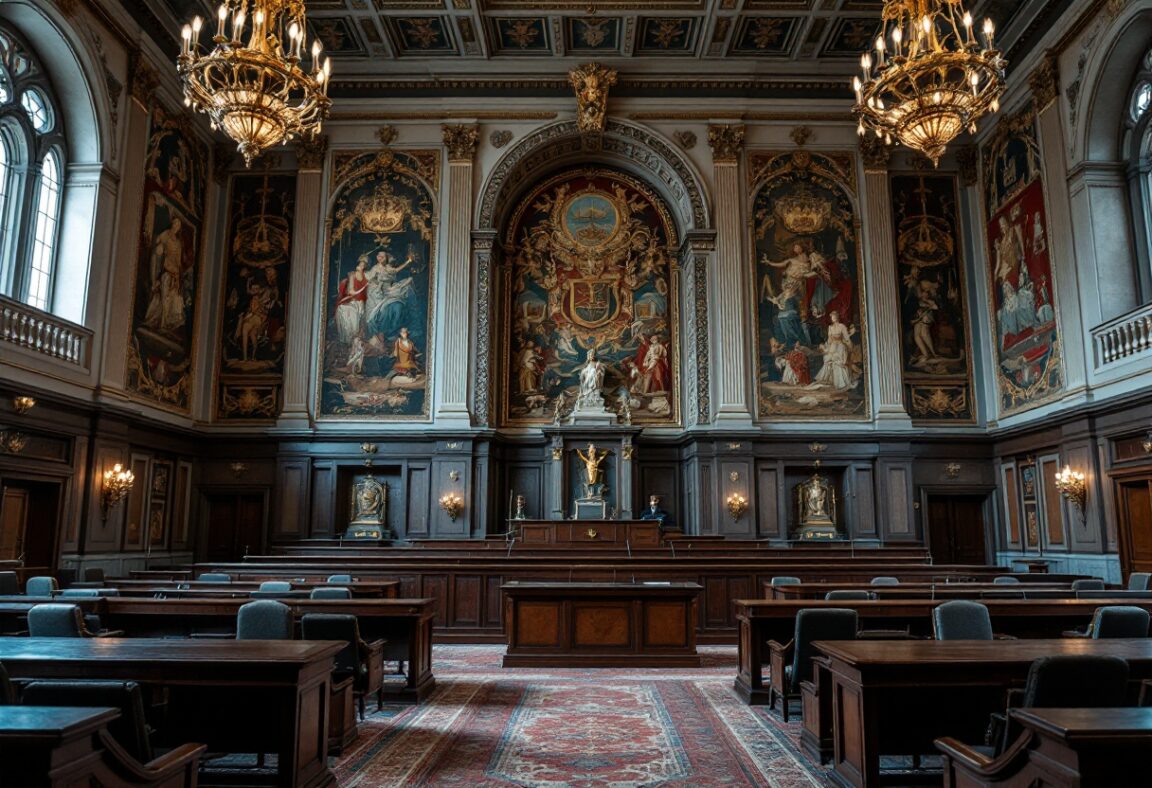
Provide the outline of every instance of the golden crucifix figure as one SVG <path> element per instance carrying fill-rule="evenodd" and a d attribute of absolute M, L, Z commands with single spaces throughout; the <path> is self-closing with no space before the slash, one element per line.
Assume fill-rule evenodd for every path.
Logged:
<path fill-rule="evenodd" d="M 576 450 L 578 456 L 584 464 L 585 468 L 586 485 L 590 493 L 595 485 L 600 484 L 603 473 L 602 464 L 609 453 L 607 449 L 598 451 L 594 444 L 589 442 L 586 453 Z"/>

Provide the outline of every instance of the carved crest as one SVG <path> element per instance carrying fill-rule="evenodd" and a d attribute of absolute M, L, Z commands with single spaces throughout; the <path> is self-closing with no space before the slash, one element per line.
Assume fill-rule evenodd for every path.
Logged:
<path fill-rule="evenodd" d="M 606 106 L 609 88 L 617 83 L 617 71 L 596 63 L 590 63 L 573 69 L 569 73 L 569 80 L 576 93 L 578 108 L 577 122 L 580 132 L 587 134 L 599 134 L 603 132 L 606 124 Z"/>

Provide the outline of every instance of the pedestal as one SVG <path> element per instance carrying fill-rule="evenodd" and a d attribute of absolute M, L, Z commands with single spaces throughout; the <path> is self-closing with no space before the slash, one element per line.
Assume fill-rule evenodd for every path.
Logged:
<path fill-rule="evenodd" d="M 795 532 L 796 538 L 802 541 L 831 541 L 841 538 L 835 527 L 831 522 L 827 524 L 811 524 L 802 526 Z"/>

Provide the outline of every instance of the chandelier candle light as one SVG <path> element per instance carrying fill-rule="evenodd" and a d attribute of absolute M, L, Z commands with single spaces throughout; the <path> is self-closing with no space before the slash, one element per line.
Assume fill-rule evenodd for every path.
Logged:
<path fill-rule="evenodd" d="M 176 65 L 183 82 L 185 104 L 209 116 L 213 129 L 220 128 L 235 141 L 247 165 L 265 149 L 300 137 L 315 138 L 331 104 L 327 93 L 332 64 L 327 56 L 321 58 L 322 47 L 318 39 L 311 44 L 310 72 L 302 69 L 305 46 L 305 10 L 303 0 L 228 0 L 219 6 L 217 28 L 211 52 L 201 48 L 200 36 L 204 21 L 198 16 L 182 28 L 182 48 Z"/>
<path fill-rule="evenodd" d="M 1084 510 L 1086 502 L 1086 478 L 1084 473 L 1072 470 L 1067 463 L 1062 470 L 1056 473 L 1054 482 L 1057 490 L 1061 493 L 1064 498 L 1074 505 L 1083 519 L 1085 515 Z"/>
<path fill-rule="evenodd" d="M 1003 94 L 1006 62 L 994 45 L 992 20 L 984 19 L 981 41 L 976 40 L 971 13 L 963 10 L 959 0 L 886 0 L 882 13 L 883 29 L 875 41 L 875 51 L 861 56 L 862 77 L 853 77 L 852 84 L 857 100 L 853 110 L 859 119 L 858 133 L 863 136 L 870 131 L 890 145 L 893 139 L 922 153 L 936 165 L 950 142 L 966 129 L 974 133 L 977 119 L 999 110 L 999 96 Z"/>
<path fill-rule="evenodd" d="M 107 520 L 110 509 L 126 496 L 132 488 L 135 478 L 134 473 L 118 463 L 103 473 L 103 483 L 101 493 L 101 504 L 103 519 Z"/>

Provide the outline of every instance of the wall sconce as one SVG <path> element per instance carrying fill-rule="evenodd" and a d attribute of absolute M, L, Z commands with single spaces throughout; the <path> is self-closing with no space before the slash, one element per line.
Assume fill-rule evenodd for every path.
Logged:
<path fill-rule="evenodd" d="M 30 396 L 14 396 L 12 402 L 15 412 L 19 415 L 24 415 L 36 404 L 36 400 Z"/>
<path fill-rule="evenodd" d="M 101 496 L 102 519 L 107 520 L 110 509 L 126 496 L 132 488 L 135 478 L 133 472 L 124 468 L 118 463 L 111 469 L 104 472 Z"/>
<path fill-rule="evenodd" d="M 726 501 L 726 506 L 734 522 L 739 520 L 742 515 L 748 510 L 748 501 L 743 495 L 736 493 L 728 494 Z"/>
<path fill-rule="evenodd" d="M 15 430 L 0 430 L 0 451 L 7 453 L 15 454 L 21 452 L 25 447 L 27 443 L 27 436 Z"/>
<path fill-rule="evenodd" d="M 1074 471 L 1066 464 L 1062 470 L 1055 474 L 1055 486 L 1062 496 L 1076 507 L 1082 520 L 1085 516 L 1084 509 L 1086 501 L 1086 483 L 1085 476 L 1082 472 Z"/>
<path fill-rule="evenodd" d="M 459 517 L 464 508 L 464 500 L 458 493 L 452 492 L 443 495 L 439 500 L 439 505 L 445 512 L 453 523 Z"/>

